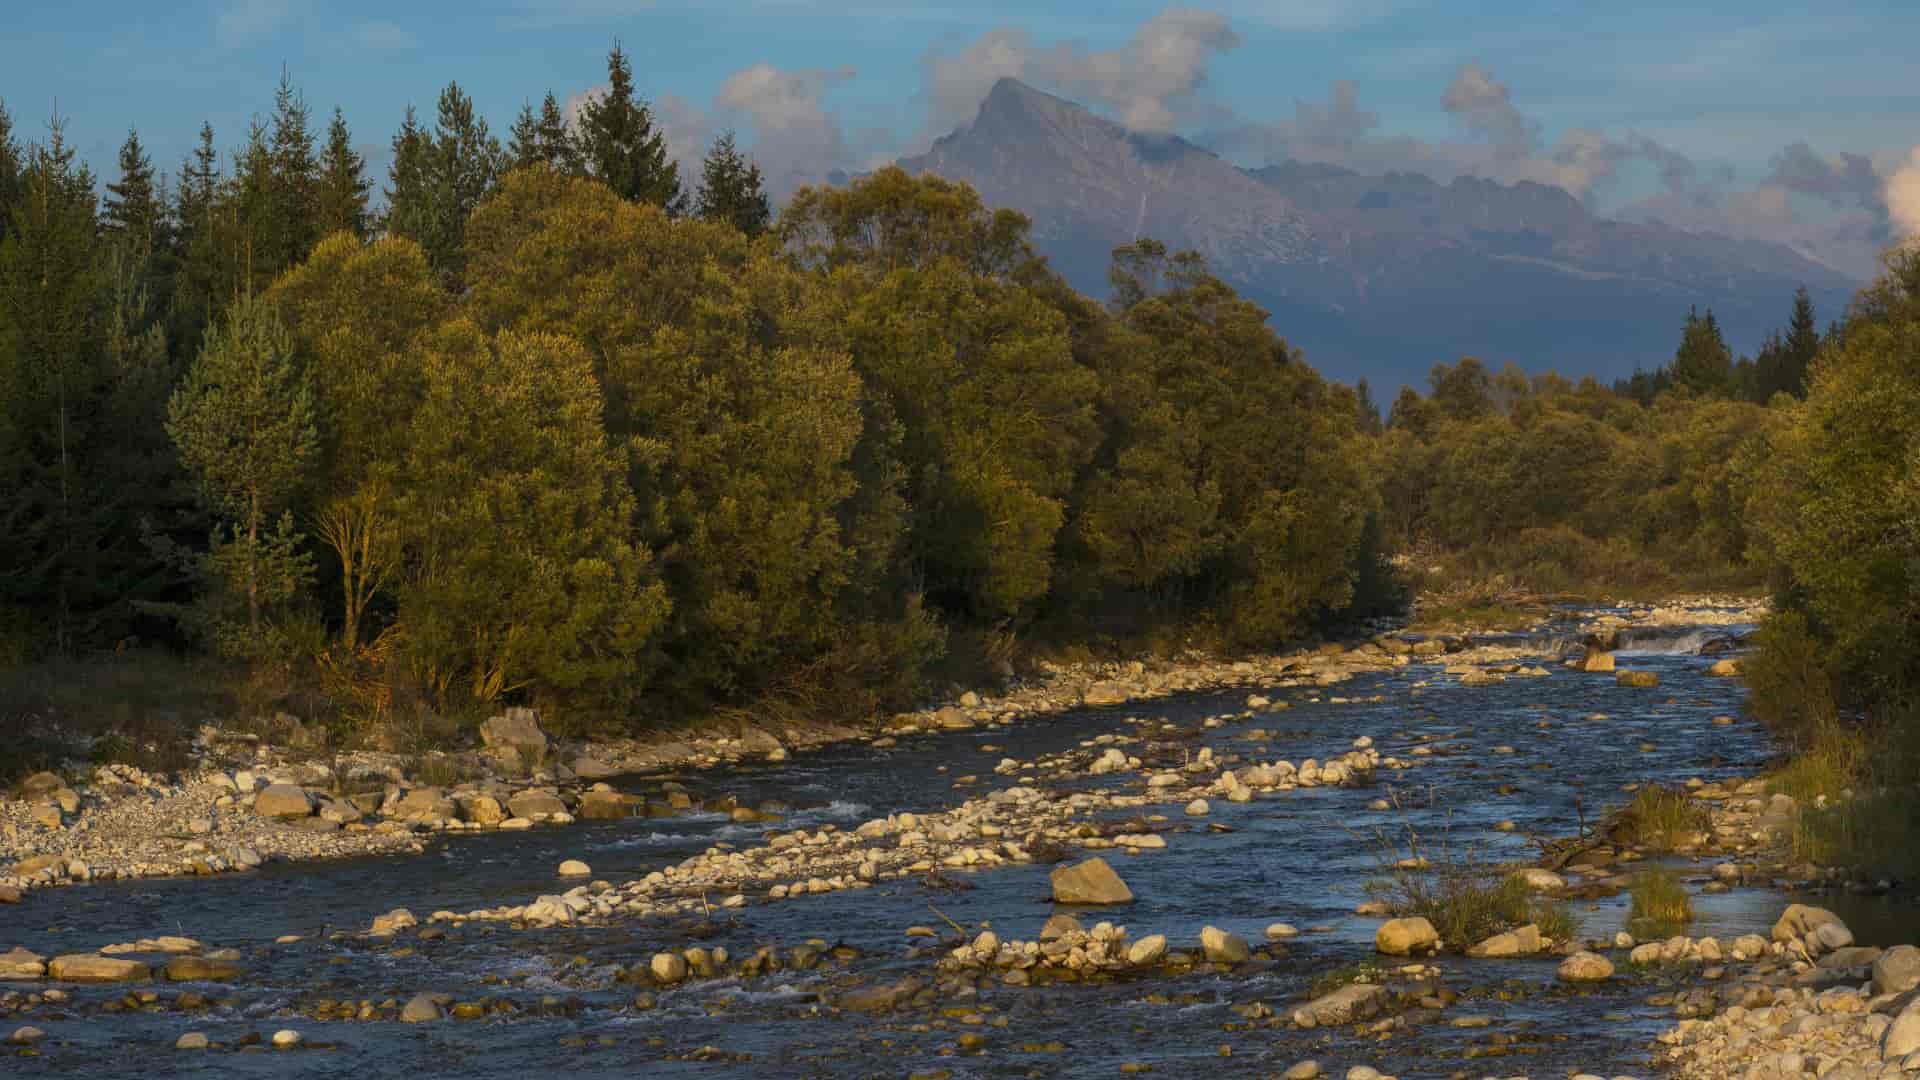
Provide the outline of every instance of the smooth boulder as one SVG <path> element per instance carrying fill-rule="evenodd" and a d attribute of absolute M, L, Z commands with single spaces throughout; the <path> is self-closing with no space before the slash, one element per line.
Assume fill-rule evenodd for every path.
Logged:
<path fill-rule="evenodd" d="M 1408 956 L 1436 951 L 1440 945 L 1439 935 L 1428 919 L 1421 917 L 1413 917 L 1389 920 L 1376 931 L 1376 950 L 1384 955 L 1395 956 Z"/>
<path fill-rule="evenodd" d="M 307 792 L 299 786 L 290 784 L 273 784 L 259 792 L 255 799 L 254 810 L 258 816 L 285 819 L 294 819 L 307 817 L 313 813 L 313 802 Z"/>
<path fill-rule="evenodd" d="M 1129 903 L 1134 899 L 1134 895 L 1117 873 L 1102 859 L 1096 857 L 1071 866 L 1056 867 L 1050 874 L 1053 901 L 1057 903 L 1083 905 L 1109 905 Z"/>
<path fill-rule="evenodd" d="M 47 966 L 48 977 L 56 980 L 74 982 L 122 982 L 147 980 L 151 975 L 151 970 L 147 964 L 137 961 L 94 954 L 71 954 L 54 958 Z"/>
<path fill-rule="evenodd" d="M 1210 925 L 1202 929 L 1200 936 L 1203 952 L 1209 962 L 1235 964 L 1246 962 L 1250 955 L 1248 944 L 1238 935 Z"/>
<path fill-rule="evenodd" d="M 1557 972 L 1559 979 L 1568 982 L 1595 982 L 1607 980 L 1614 975 L 1614 965 L 1605 957 L 1589 951 L 1581 951 L 1569 956 L 1560 965 Z"/>

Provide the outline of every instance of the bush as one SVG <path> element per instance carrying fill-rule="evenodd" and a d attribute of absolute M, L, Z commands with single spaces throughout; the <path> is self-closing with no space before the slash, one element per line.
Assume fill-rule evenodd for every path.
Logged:
<path fill-rule="evenodd" d="M 1482 860 L 1477 853 L 1457 854 L 1444 846 L 1438 849 L 1438 858 L 1416 866 L 1391 865 L 1386 878 L 1367 883 L 1368 894 L 1385 903 L 1396 917 L 1424 917 L 1433 925 L 1445 947 L 1459 952 L 1492 936 L 1529 923 L 1536 925 L 1543 936 L 1558 940 L 1569 940 L 1577 929 L 1566 906 L 1536 897 L 1523 878 L 1496 864 Z"/>
<path fill-rule="evenodd" d="M 1749 688 L 1748 710 L 1773 733 L 1796 749 L 1806 749 L 1824 737 L 1836 733 L 1838 721 L 1832 682 L 1824 663 L 1827 651 L 1802 615 L 1793 611 L 1782 611 L 1770 616 L 1753 637 L 1755 650 L 1743 663 L 1743 672 Z"/>

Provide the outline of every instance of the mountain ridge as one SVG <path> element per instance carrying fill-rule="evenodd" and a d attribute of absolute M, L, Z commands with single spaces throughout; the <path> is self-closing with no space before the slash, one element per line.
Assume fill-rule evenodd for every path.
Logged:
<path fill-rule="evenodd" d="M 1322 370 L 1345 380 L 1367 375 L 1379 383 L 1417 382 L 1433 363 L 1472 354 L 1490 363 L 1615 378 L 1669 359 L 1688 307 L 1713 307 L 1735 348 L 1751 351 L 1768 331 L 1784 323 L 1795 287 L 1805 284 L 1824 313 L 1836 314 L 1858 283 L 1782 245 L 1599 217 L 1562 188 L 1526 181 L 1510 185 L 1467 175 L 1442 183 L 1418 173 L 1363 174 L 1336 166 L 1294 162 L 1246 170 L 1179 136 L 1139 134 L 1065 99 L 1005 77 L 990 90 L 973 122 L 935 141 L 925 154 L 900 159 L 901 167 L 972 184 L 989 205 L 1016 208 L 1033 220 L 1033 241 L 1071 284 L 1103 297 L 1111 249 L 1143 236 L 1206 255 L 1213 271 L 1270 312 L 1275 328 Z"/>

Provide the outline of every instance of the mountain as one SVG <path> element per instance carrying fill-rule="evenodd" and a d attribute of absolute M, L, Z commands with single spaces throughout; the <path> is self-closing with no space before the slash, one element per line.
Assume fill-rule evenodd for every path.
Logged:
<path fill-rule="evenodd" d="M 1246 171 L 1177 136 L 1137 134 L 1065 100 L 1005 78 L 990 91 L 975 120 L 900 165 L 973 185 L 989 205 L 1017 208 L 1033 219 L 1034 242 L 1077 288 L 1104 297 L 1110 250 L 1141 236 L 1203 253 L 1220 276 L 1271 312 L 1274 327 L 1328 375 L 1349 380 L 1365 375 L 1383 387 L 1422 380 L 1433 363 L 1471 354 L 1495 365 L 1514 360 L 1530 370 L 1615 378 L 1671 359 L 1688 306 L 1712 307 L 1736 350 L 1753 350 L 1765 333 L 1785 323 L 1795 287 L 1805 284 L 1823 315 L 1837 315 L 1858 283 L 1781 245 L 1600 218 L 1560 187 L 1460 177 L 1444 184 L 1411 172 L 1369 176 L 1332 166 L 1296 163 Z"/>

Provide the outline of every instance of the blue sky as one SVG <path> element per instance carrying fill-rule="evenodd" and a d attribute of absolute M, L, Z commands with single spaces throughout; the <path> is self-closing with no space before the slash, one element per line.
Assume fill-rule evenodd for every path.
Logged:
<path fill-rule="evenodd" d="M 683 118 L 687 138 L 732 125 L 776 155 L 781 132 L 754 130 L 780 122 L 803 169 L 832 158 L 853 165 L 919 149 L 934 126 L 927 76 L 929 54 L 956 57 L 984 35 L 1015 26 L 1035 55 L 1066 43 L 1089 54 L 1122 49 L 1167 5 L 1120 0 L 1014 4 L 1000 0 L 927 4 L 808 0 L 481 0 L 459 3 L 370 3 L 365 0 L 196 0 L 170 5 L 118 0 L 83 3 L 12 0 L 0 44 L 0 92 L 22 136 L 39 137 L 56 104 L 86 159 L 103 170 L 129 125 L 137 126 L 157 161 L 172 172 L 204 118 L 231 149 L 251 116 L 265 112 L 283 63 L 320 116 L 341 105 L 360 143 L 378 153 L 411 101 L 429 113 L 439 87 L 457 78 L 502 134 L 521 102 L 551 89 L 564 98 L 603 81 L 603 52 L 617 35 L 633 55 L 642 90 Z M 1598 4 L 1537 0 L 1448 3 L 1401 0 L 1221 0 L 1194 6 L 1223 18 L 1235 41 L 1207 51 L 1186 104 L 1213 123 L 1268 123 L 1294 115 L 1296 101 L 1326 101 L 1333 80 L 1354 80 L 1360 106 L 1377 115 L 1376 134 L 1459 139 L 1461 118 L 1441 108 L 1442 94 L 1468 61 L 1486 71 L 1538 133 L 1543 155 L 1573 129 L 1647 137 L 1749 183 L 1766 176 L 1772 156 L 1797 139 L 1824 157 L 1855 151 L 1891 168 L 1920 138 L 1920 5 L 1904 0 L 1794 5 L 1708 0 L 1680 6 L 1636 0 Z M 775 96 L 721 98 L 730 78 L 758 64 Z M 1636 172 L 1597 196 L 1618 205 L 1644 193 L 1651 181 Z M 831 155 L 809 149 L 823 140 L 837 143 Z"/>

